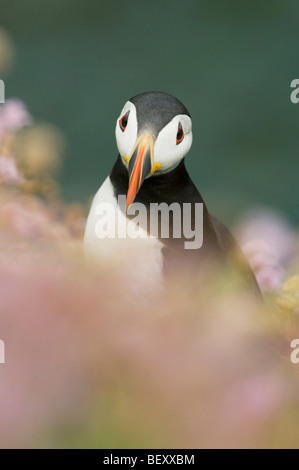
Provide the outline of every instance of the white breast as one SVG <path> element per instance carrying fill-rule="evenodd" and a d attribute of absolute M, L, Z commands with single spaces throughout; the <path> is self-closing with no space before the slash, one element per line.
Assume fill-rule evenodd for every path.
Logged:
<path fill-rule="evenodd" d="M 118 232 L 119 223 L 126 228 L 130 220 L 120 210 L 116 199 L 114 195 L 113 187 L 109 176 L 95 195 L 87 221 L 84 240 L 84 245 L 85 257 L 88 264 L 107 266 L 115 268 L 120 271 L 126 286 L 136 294 L 142 295 L 146 292 L 150 292 L 157 289 L 161 290 L 163 277 L 162 275 L 163 263 L 162 249 L 163 245 L 158 239 L 151 237 L 143 230 L 139 226 L 138 230 L 140 237 L 133 239 L 128 236 L 119 239 Z M 107 234 L 107 224 L 103 226 L 99 212 L 99 207 L 106 207 L 107 203 L 114 211 L 106 211 L 105 218 L 114 217 L 111 226 L 115 225 L 115 230 L 113 236 Z"/>

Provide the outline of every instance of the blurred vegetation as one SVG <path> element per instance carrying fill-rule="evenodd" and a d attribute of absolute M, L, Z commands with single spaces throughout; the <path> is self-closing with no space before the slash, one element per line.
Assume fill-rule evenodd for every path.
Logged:
<path fill-rule="evenodd" d="M 204 277 L 200 290 L 197 277 L 192 282 L 178 273 L 163 292 L 150 297 L 142 304 L 127 295 L 127 284 L 124 280 L 124 263 L 112 268 L 103 264 L 99 270 L 87 270 L 82 257 L 82 229 L 84 225 L 84 214 L 79 206 L 65 206 L 50 192 L 44 200 L 25 190 L 22 181 L 1 185 L 0 236 L 0 338 L 5 340 L 7 363 L 0 365 L 0 448 L 245 448 L 298 448 L 299 420 L 299 383 L 298 366 L 290 361 L 290 342 L 299 336 L 298 306 L 299 290 L 299 276 L 289 277 L 268 299 L 268 307 L 258 304 L 246 295 L 232 291 L 228 278 L 205 284 Z M 298 273 L 299 261 L 298 242 L 296 248 Z"/>
<path fill-rule="evenodd" d="M 255 202 L 282 209 L 292 221 L 299 222 L 299 212 L 297 207 L 298 181 L 298 107 L 290 102 L 290 81 L 298 76 L 298 50 L 299 3 L 295 0 L 256 0 L 242 4 L 236 0 L 225 2 L 218 0 L 207 1 L 188 0 L 183 3 L 177 0 L 143 2 L 56 0 L 50 2 L 7 0 L 0 0 L 1 24 L 13 38 L 17 56 L 15 67 L 5 77 L 8 97 L 18 96 L 28 104 L 30 112 L 39 120 L 52 123 L 64 132 L 68 143 L 67 156 L 61 176 L 63 193 L 68 199 L 86 201 L 94 193 L 110 170 L 117 153 L 114 137 L 115 120 L 124 102 L 133 95 L 148 90 L 162 90 L 173 94 L 182 100 L 192 113 L 194 130 L 194 143 L 187 162 L 188 169 L 213 211 L 220 215 L 228 222 L 246 206 Z"/>

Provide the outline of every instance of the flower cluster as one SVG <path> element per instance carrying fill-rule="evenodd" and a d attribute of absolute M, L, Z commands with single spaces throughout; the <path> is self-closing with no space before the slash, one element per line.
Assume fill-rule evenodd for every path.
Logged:
<path fill-rule="evenodd" d="M 14 155 L 14 134 L 25 126 L 30 124 L 31 120 L 28 112 L 23 103 L 18 100 L 10 100 L 0 107 L 0 183 L 6 183 L 10 184 L 13 183 L 17 184 L 23 181 L 23 177 L 17 167 Z"/>

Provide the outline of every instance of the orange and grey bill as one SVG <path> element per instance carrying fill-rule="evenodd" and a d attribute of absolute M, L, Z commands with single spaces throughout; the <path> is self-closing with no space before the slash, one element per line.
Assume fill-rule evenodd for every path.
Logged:
<path fill-rule="evenodd" d="M 143 134 L 138 140 L 129 162 L 129 171 L 130 175 L 129 184 L 126 201 L 126 210 L 133 203 L 138 192 L 144 180 L 150 173 L 152 169 L 154 157 L 153 156 L 153 140 L 151 136 Z"/>

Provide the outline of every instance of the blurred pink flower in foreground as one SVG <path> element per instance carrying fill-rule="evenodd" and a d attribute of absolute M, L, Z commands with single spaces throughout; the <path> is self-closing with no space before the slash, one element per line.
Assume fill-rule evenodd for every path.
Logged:
<path fill-rule="evenodd" d="M 294 379 L 292 364 L 281 357 L 281 339 L 269 318 L 245 296 L 235 297 L 219 293 L 218 283 L 209 297 L 202 296 L 188 281 L 181 278 L 163 294 L 157 294 L 149 304 L 140 304 L 134 299 L 124 299 L 121 267 L 102 266 L 99 272 L 90 271 L 66 252 L 74 248 L 71 228 L 59 221 L 55 213 L 62 214 L 61 207 L 43 203 L 33 197 L 2 190 L 0 214 L 0 335 L 6 346 L 6 364 L 0 365 L 0 447 L 86 447 L 155 448 L 257 447 L 271 445 L 269 431 L 287 407 L 293 405 L 298 388 Z"/>
<path fill-rule="evenodd" d="M 11 253 L 5 266 L 0 264 L 0 335 L 5 340 L 7 364 L 0 366 L 0 447 L 56 447 L 89 445 L 95 447 L 189 448 L 263 446 L 268 440 L 259 438 L 292 401 L 296 390 L 287 366 L 269 345 L 270 330 L 261 328 L 251 307 L 243 301 L 228 301 L 213 306 L 199 305 L 191 300 L 187 301 L 176 291 L 173 298 L 154 299 L 151 305 L 140 310 L 139 306 L 123 300 L 117 285 L 117 272 L 94 275 L 65 264 L 60 271 L 54 264 L 21 260 L 15 253 Z"/>
<path fill-rule="evenodd" d="M 1 155 L 0 156 L 0 183 L 14 183 L 22 181 L 23 179 L 16 165 L 15 159 L 13 157 L 9 157 Z"/>
<path fill-rule="evenodd" d="M 5 130 L 12 133 L 21 129 L 25 126 L 31 124 L 32 120 L 28 112 L 26 107 L 22 101 L 17 99 L 9 99 L 5 104 L 0 107 L 0 140 Z"/>
<path fill-rule="evenodd" d="M 284 217 L 274 210 L 266 209 L 257 209 L 249 212 L 242 217 L 238 222 L 236 229 L 237 238 L 256 276 L 258 282 L 262 291 L 277 291 L 280 287 L 285 275 L 285 267 L 287 262 L 295 251 L 296 245 L 296 240 L 294 232 Z"/>

